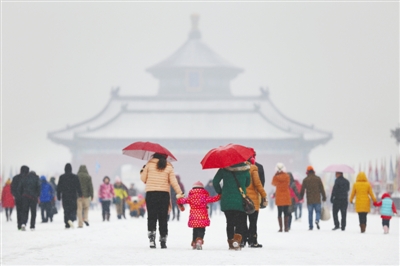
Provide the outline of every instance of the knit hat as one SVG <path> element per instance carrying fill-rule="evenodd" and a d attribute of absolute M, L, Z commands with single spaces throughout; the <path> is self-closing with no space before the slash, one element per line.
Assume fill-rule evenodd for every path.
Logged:
<path fill-rule="evenodd" d="M 314 172 L 314 168 L 312 166 L 308 166 L 306 172 L 306 173 L 310 173 L 308 172 L 312 171 Z"/>
<path fill-rule="evenodd" d="M 118 176 L 116 176 L 115 181 L 115 182 L 119 183 L 117 182 L 121 182 L 121 178 Z"/>
<path fill-rule="evenodd" d="M 199 181 L 198 181 L 193 184 L 193 188 L 204 188 L 204 185 Z"/>
<path fill-rule="evenodd" d="M 275 171 L 278 172 L 285 172 L 286 170 L 286 169 L 283 163 L 277 163 L 276 168 L 275 166 Z"/>

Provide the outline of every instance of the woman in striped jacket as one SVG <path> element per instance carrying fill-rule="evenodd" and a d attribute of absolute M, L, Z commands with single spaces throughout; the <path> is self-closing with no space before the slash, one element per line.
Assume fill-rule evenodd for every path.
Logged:
<path fill-rule="evenodd" d="M 157 248 L 155 243 L 157 222 L 158 220 L 159 226 L 160 240 L 161 248 L 167 248 L 166 243 L 168 232 L 168 210 L 170 205 L 170 201 L 175 199 L 170 199 L 170 185 L 174 189 L 177 195 L 176 197 L 180 198 L 184 196 L 176 178 L 173 167 L 167 160 L 166 155 L 155 153 L 153 156 L 144 167 L 141 172 L 141 180 L 145 183 L 146 197 L 146 203 L 148 215 L 148 235 L 150 242 L 150 248 Z"/>

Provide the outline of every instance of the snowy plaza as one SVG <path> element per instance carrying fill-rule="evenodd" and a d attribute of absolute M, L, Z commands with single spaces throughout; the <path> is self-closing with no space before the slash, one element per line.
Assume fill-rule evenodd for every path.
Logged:
<path fill-rule="evenodd" d="M 214 214 L 211 219 L 211 226 L 206 228 L 203 250 L 193 250 L 190 246 L 192 231 L 187 225 L 189 209 L 182 213 L 179 222 L 175 220 L 168 223 L 169 230 L 167 244 L 168 249 L 160 249 L 157 235 L 157 249 L 149 249 L 147 234 L 147 218 L 130 218 L 117 220 L 114 207 L 112 209 L 111 222 L 102 222 L 100 209 L 89 211 L 90 226 L 82 228 L 64 229 L 62 208 L 54 218 L 54 222 L 41 224 L 38 213 L 36 230 L 23 232 L 17 230 L 15 212 L 13 212 L 13 222 L 6 222 L 2 212 L 2 265 L 168 265 L 322 265 L 399 265 L 399 217 L 394 217 L 391 221 L 389 234 L 383 234 L 380 215 L 368 214 L 366 233 L 361 234 L 356 213 L 348 212 L 347 219 L 347 227 L 345 231 L 332 231 L 334 220 L 321 221 L 321 230 L 308 231 L 308 212 L 303 204 L 303 212 L 301 221 L 293 221 L 291 231 L 287 233 L 278 233 L 278 228 L 276 208 L 272 211 L 268 208 L 260 211 L 258 223 L 259 243 L 263 244 L 262 248 L 244 248 L 240 251 L 229 250 L 226 238 L 225 219 L 223 213 Z"/>

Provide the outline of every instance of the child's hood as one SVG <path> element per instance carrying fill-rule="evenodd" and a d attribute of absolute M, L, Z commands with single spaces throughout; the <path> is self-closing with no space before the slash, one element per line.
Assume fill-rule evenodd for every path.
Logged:
<path fill-rule="evenodd" d="M 382 199 L 387 198 L 391 198 L 390 194 L 389 193 L 385 193 L 382 195 Z"/>

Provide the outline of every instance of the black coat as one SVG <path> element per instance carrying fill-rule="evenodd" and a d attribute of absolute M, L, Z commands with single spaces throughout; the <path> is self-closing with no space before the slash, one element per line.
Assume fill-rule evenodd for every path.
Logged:
<path fill-rule="evenodd" d="M 23 197 L 27 197 L 32 199 L 37 200 L 40 195 L 41 191 L 41 185 L 39 177 L 33 172 L 30 172 L 26 177 L 22 178 L 21 182 L 19 183 L 18 190 L 18 195 Z"/>
<path fill-rule="evenodd" d="M 69 200 L 76 201 L 78 197 L 82 197 L 82 193 L 80 184 L 78 176 L 72 173 L 72 168 L 70 164 L 65 165 L 65 172 L 64 174 L 60 176 L 59 181 L 57 187 L 57 199 L 60 200 L 67 201 Z"/>
<path fill-rule="evenodd" d="M 258 168 L 258 172 L 261 183 L 264 188 L 265 180 L 265 176 L 263 166 L 257 162 L 255 162 L 255 164 Z"/>
<path fill-rule="evenodd" d="M 29 172 L 29 167 L 25 166 L 23 166 L 22 165 L 20 174 L 17 175 L 13 177 L 11 185 L 11 192 L 15 199 L 19 201 L 20 197 L 18 190 L 20 184 L 23 178 L 26 177 Z"/>
<path fill-rule="evenodd" d="M 348 193 L 350 188 L 350 184 L 349 181 L 342 176 L 341 176 L 337 178 L 336 179 L 333 188 L 331 196 L 331 201 L 333 204 L 335 200 L 346 200 L 347 202 L 348 197 Z"/>

